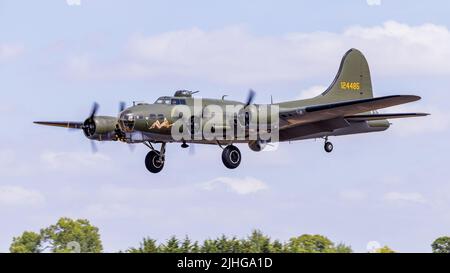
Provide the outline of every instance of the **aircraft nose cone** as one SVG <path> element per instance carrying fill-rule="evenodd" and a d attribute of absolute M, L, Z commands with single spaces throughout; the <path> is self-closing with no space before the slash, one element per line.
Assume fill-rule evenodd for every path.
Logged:
<path fill-rule="evenodd" d="M 119 117 L 119 126 L 122 131 L 127 132 L 132 132 L 134 128 L 135 124 L 135 118 L 134 114 L 130 111 L 128 111 L 126 110 L 121 113 Z"/>

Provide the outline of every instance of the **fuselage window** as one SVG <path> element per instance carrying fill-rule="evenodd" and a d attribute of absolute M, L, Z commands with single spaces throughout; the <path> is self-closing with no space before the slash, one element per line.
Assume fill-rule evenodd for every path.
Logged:
<path fill-rule="evenodd" d="M 154 114 L 150 114 L 150 119 L 156 119 L 156 115 Z"/>
<path fill-rule="evenodd" d="M 158 120 L 164 120 L 164 115 L 162 114 L 158 114 Z"/>

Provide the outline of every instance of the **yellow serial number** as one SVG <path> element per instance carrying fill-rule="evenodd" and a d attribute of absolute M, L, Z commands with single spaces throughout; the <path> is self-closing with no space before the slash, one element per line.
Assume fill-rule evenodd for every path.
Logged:
<path fill-rule="evenodd" d="M 344 82 L 340 82 L 340 88 L 343 90 L 360 90 L 360 83 L 358 82 L 346 82 L 342 81 Z"/>

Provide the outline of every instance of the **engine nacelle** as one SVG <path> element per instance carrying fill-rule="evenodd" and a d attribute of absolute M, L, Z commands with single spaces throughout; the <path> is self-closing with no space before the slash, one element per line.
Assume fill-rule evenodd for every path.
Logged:
<path fill-rule="evenodd" d="M 259 140 L 255 140 L 257 141 L 250 141 L 248 144 L 249 148 L 253 151 L 258 152 L 262 151 L 266 146 L 267 144 L 267 142 Z"/>
<path fill-rule="evenodd" d="M 89 139 L 106 141 L 107 140 L 117 140 L 117 134 L 116 132 L 118 119 L 113 117 L 103 116 L 98 116 L 86 119 L 84 123 L 82 128 L 85 135 Z"/>

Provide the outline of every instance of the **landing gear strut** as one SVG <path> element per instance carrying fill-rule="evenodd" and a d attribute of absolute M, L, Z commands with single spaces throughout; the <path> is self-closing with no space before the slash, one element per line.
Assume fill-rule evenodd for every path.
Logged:
<path fill-rule="evenodd" d="M 333 145 L 332 143 L 328 141 L 328 137 L 325 137 L 325 140 L 324 149 L 327 153 L 331 153 L 333 150 Z"/>
<path fill-rule="evenodd" d="M 151 149 L 151 150 L 147 155 L 145 159 L 145 165 L 148 170 L 152 173 L 158 173 L 163 169 L 165 160 L 165 149 L 166 143 L 162 143 L 161 146 L 161 150 L 159 151 L 155 150 L 151 143 L 150 142 L 146 143 L 144 142 L 145 145 Z"/>
<path fill-rule="evenodd" d="M 222 155 L 222 159 L 223 163 L 226 167 L 230 169 L 234 169 L 238 167 L 240 165 L 241 159 L 241 154 L 239 150 L 236 146 L 230 145 L 229 145 L 223 149 Z"/>

